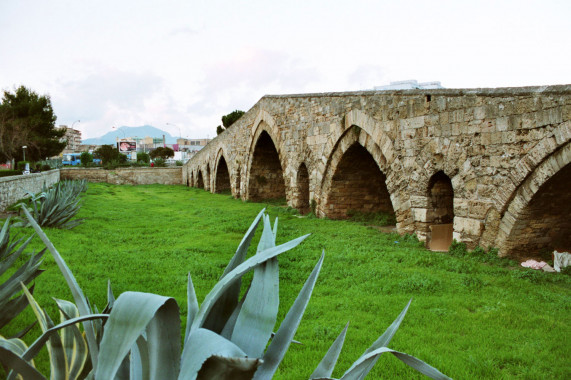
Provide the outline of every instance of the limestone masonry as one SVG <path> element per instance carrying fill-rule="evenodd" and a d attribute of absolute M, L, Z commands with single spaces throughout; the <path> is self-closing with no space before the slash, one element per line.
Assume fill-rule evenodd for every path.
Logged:
<path fill-rule="evenodd" d="M 471 249 L 477 245 L 499 247 L 501 255 L 532 256 L 544 248 L 571 249 L 571 85 L 556 86 L 490 89 L 446 89 L 356 92 L 278 96 L 265 96 L 232 126 L 195 155 L 183 168 L 182 179 L 185 184 L 216 192 L 230 190 L 235 197 L 246 199 L 286 198 L 289 205 L 308 212 L 313 202 L 318 217 L 343 218 L 352 211 L 393 213 L 400 233 L 415 233 L 423 240 L 431 240 L 431 226 L 452 225 L 454 239 L 466 242 Z"/>

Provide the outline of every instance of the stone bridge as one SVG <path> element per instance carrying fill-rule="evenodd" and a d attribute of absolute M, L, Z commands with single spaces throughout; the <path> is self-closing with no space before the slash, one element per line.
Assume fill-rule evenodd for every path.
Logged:
<path fill-rule="evenodd" d="M 415 233 L 430 244 L 436 230 L 469 246 L 498 247 L 501 255 L 533 256 L 543 249 L 571 249 L 571 85 L 556 86 L 488 89 L 454 89 L 354 92 L 273 96 L 264 96 L 243 117 L 194 156 L 183 168 L 183 183 L 215 193 L 230 191 L 234 197 L 249 201 L 284 197 L 289 205 L 304 212 L 313 209 L 319 217 L 344 218 L 351 212 L 385 212 L 395 216 L 398 233 Z"/>

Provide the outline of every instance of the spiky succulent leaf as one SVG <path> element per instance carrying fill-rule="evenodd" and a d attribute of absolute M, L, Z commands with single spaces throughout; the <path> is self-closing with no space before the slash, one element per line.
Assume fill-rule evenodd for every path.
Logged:
<path fill-rule="evenodd" d="M 56 336 L 60 330 L 84 321 L 90 320 L 101 319 L 105 319 L 110 316 L 103 314 L 92 314 L 94 315 L 82 316 L 77 318 L 73 318 L 62 323 L 47 330 L 25 351 L 23 355 L 21 355 L 21 359 L 25 361 L 31 361 L 35 357 L 48 341 Z M 15 379 L 16 373 L 12 373 L 8 376 L 7 380 L 11 380 Z"/>
<path fill-rule="evenodd" d="M 79 328 L 79 324 L 71 325 L 68 328 L 61 330 L 61 340 L 62 342 L 68 369 L 68 379 L 72 380 L 78 378 L 82 372 L 88 356 L 88 351 L 87 344 Z M 60 311 L 60 317 L 62 323 L 68 320 L 79 317 L 79 313 L 76 306 L 72 303 L 68 301 L 56 299 L 56 302 Z"/>
<path fill-rule="evenodd" d="M 21 375 L 23 379 L 32 380 L 46 380 L 46 378 L 36 369 L 29 363 L 22 359 L 19 355 L 4 347 L 0 345 L 0 362 L 5 368 L 9 368 L 13 370 L 17 374 Z"/>
<path fill-rule="evenodd" d="M 230 340 L 238 345 L 250 357 L 261 357 L 271 336 L 277 317 L 279 306 L 279 270 L 277 258 L 273 258 L 255 267 L 254 274 L 249 291 L 241 308 Z M 271 248 L 275 247 L 275 235 L 272 231 L 269 216 L 264 216 L 264 227 L 258 247 L 258 253 Z"/>
<path fill-rule="evenodd" d="M 28 284 L 44 271 L 39 268 L 42 262 L 42 257 L 45 252 L 43 249 L 40 253 L 31 255 L 29 259 L 0 284 L 0 324 L 0 328 L 6 325 L 24 310 L 28 304 L 27 298 L 24 295 L 16 296 L 21 290 L 20 283 Z M 14 239 L 10 239 L 11 225 L 9 217 L 4 223 L 0 231 L 0 276 L 4 275 L 21 257 L 24 251 L 33 237 Z M 30 288 L 33 293 L 33 286 Z M 24 333 L 28 331 L 25 328 Z"/>
<path fill-rule="evenodd" d="M 58 379 L 63 378 L 67 378 L 68 370 L 67 364 L 65 356 L 65 351 L 63 347 L 62 341 L 57 334 L 50 336 L 47 346 L 50 359 L 50 366 L 52 377 Z M 49 316 L 40 306 L 35 300 L 26 287 L 22 284 L 22 289 L 27 298 L 30 305 L 38 321 L 42 331 L 44 333 L 48 330 L 54 327 L 54 323 Z"/>
<path fill-rule="evenodd" d="M 26 208 L 22 207 L 23 210 L 30 224 L 50 252 L 63 275 L 72 293 L 76 305 L 79 311 L 80 315 L 84 316 L 92 314 L 88 301 L 74 276 L 57 250 Z M 86 335 L 86 339 L 89 347 L 89 352 L 93 368 L 96 369 L 98 360 L 97 360 L 99 351 L 94 326 L 91 322 L 86 322 L 83 324 Z"/>
<path fill-rule="evenodd" d="M 310 298 L 318 276 L 321 269 L 324 258 L 324 251 L 317 264 L 308 278 L 293 304 L 272 340 L 263 358 L 263 363 L 254 375 L 254 379 L 270 379 L 274 374 L 278 366 L 281 362 L 290 345 L 304 313 Z"/>
<path fill-rule="evenodd" d="M 212 307 L 212 310 L 201 327 L 209 329 L 220 334 L 222 330 L 227 323 L 228 319 L 233 312 L 238 302 L 241 286 L 241 281 L 239 278 L 236 282 L 232 283 L 230 287 L 223 293 Z M 244 261 L 251 242 L 255 234 L 258 225 L 264 214 L 265 208 L 258 214 L 250 226 L 239 245 L 234 255 L 225 269 L 221 278 L 223 278 Z"/>
<path fill-rule="evenodd" d="M 187 294 L 187 317 L 185 333 L 185 337 L 184 341 L 186 342 L 190 332 L 190 329 L 199 309 L 198 301 L 196 295 L 196 294 L 190 273 L 188 273 Z"/>
<path fill-rule="evenodd" d="M 208 373 L 215 368 L 220 367 L 221 358 L 243 359 L 240 373 L 251 373 L 260 365 L 260 360 L 256 358 L 247 359 L 246 353 L 233 343 L 219 335 L 207 329 L 199 328 L 191 331 L 188 341 L 184 348 L 181 361 L 182 363 L 179 379 L 196 379 L 199 375 L 199 371 Z M 209 363 L 208 360 L 215 357 L 218 358 Z M 235 378 L 233 377 L 219 377 L 222 378 Z M 199 378 L 211 378 L 202 376 Z"/>
<path fill-rule="evenodd" d="M 263 251 L 253 256 L 232 270 L 217 283 L 205 298 L 195 319 L 191 328 L 192 330 L 202 326 L 206 318 L 212 310 L 212 306 L 219 300 L 222 295 L 246 273 L 260 264 L 270 259 L 299 245 L 308 235 L 303 236 L 275 247 Z"/>
<path fill-rule="evenodd" d="M 125 357 L 142 334 L 143 330 L 147 329 L 148 355 L 148 370 L 151 378 L 174 378 L 179 374 L 180 342 L 180 322 L 178 305 L 174 299 L 147 293 L 131 292 L 122 293 L 116 301 L 106 324 L 100 347 L 101 351 L 98 366 L 95 372 L 95 379 L 110 379 L 114 378 Z"/>
<path fill-rule="evenodd" d="M 332 374 L 334 369 L 343 346 L 349 324 L 349 321 L 343 330 L 331 346 L 326 354 L 323 358 L 314 372 L 310 375 L 310 379 L 316 379 L 329 378 Z"/>
<path fill-rule="evenodd" d="M 368 370 L 371 368 L 370 363 L 376 361 L 380 355 L 386 352 L 390 353 L 406 364 L 427 376 L 433 379 L 442 380 L 451 379 L 433 367 L 418 359 L 410 355 L 390 349 L 386 347 L 380 347 L 380 348 L 373 350 L 359 358 L 351 367 L 350 369 L 346 371 L 341 380 L 355 380 L 362 379 L 368 374 Z"/>

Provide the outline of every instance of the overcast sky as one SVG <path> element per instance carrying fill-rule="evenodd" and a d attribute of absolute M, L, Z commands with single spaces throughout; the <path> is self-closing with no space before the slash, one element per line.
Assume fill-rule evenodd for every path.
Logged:
<path fill-rule="evenodd" d="M 364 0 L 339 1 L 237 0 L 108 0 L 0 0 L 0 89 L 12 91 L 17 86 L 24 85 L 41 94 L 50 95 L 58 124 L 76 125 L 85 138 L 101 136 L 116 126 L 139 126 L 147 124 L 190 138 L 214 137 L 222 115 L 237 109 L 248 111 L 264 94 L 281 94 L 362 90 L 400 80 L 439 81 L 447 88 L 498 87 L 561 84 L 571 84 L 571 0 L 512 1 Z"/>

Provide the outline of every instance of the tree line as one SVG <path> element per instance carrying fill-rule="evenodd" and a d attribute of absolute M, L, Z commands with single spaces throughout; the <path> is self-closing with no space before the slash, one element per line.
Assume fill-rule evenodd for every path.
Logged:
<path fill-rule="evenodd" d="M 0 162 L 11 160 L 22 161 L 24 157 L 23 147 L 26 146 L 25 156 L 28 161 L 36 161 L 57 155 L 65 148 L 67 142 L 61 139 L 65 136 L 65 129 L 58 129 L 55 125 L 56 117 L 53 110 L 49 95 L 41 95 L 21 85 L 14 92 L 4 91 L 0 106 Z"/>

